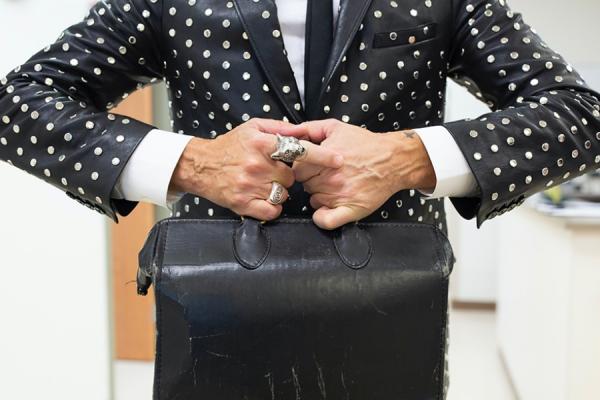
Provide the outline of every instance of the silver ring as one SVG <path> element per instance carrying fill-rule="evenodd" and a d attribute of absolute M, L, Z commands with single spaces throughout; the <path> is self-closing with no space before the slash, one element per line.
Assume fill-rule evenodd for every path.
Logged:
<path fill-rule="evenodd" d="M 270 194 L 267 200 L 270 203 L 274 205 L 278 205 L 282 203 L 284 198 L 285 188 L 284 186 L 277 182 L 272 182 L 272 186 Z"/>
<path fill-rule="evenodd" d="M 286 162 L 291 163 L 297 160 L 301 159 L 305 157 L 307 153 L 306 149 L 304 147 L 296 137 L 283 136 L 277 133 L 277 150 L 271 154 L 271 158 L 274 160 Z"/>

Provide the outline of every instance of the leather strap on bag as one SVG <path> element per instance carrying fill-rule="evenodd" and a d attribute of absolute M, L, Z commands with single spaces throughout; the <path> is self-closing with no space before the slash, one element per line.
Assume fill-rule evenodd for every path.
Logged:
<path fill-rule="evenodd" d="M 268 224 L 252 218 L 242 218 L 241 224 L 235 230 L 233 236 L 233 247 L 236 260 L 244 267 L 251 270 L 258 269 L 267 258 L 271 247 L 271 239 L 269 232 Z M 365 267 L 369 262 L 373 253 L 373 248 L 370 236 L 368 232 L 360 228 L 357 223 L 351 223 L 344 226 L 333 231 L 333 238 L 334 246 L 338 255 L 343 263 L 350 268 L 355 269 L 359 269 Z"/>

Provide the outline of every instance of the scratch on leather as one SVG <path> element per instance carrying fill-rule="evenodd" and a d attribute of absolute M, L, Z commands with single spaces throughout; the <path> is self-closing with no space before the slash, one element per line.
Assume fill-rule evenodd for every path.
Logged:
<path fill-rule="evenodd" d="M 313 353 L 313 357 L 318 374 L 317 375 L 317 383 L 321 393 L 322 398 L 324 399 L 328 398 L 327 397 L 323 375 L 323 372 L 321 367 L 316 356 L 317 355 Z"/>
<path fill-rule="evenodd" d="M 273 383 L 272 373 L 270 372 L 264 376 L 268 379 L 269 387 L 271 395 L 271 400 L 275 400 L 274 381 Z"/>
<path fill-rule="evenodd" d="M 296 400 L 301 400 L 301 389 L 298 376 L 296 370 L 295 372 L 295 368 L 292 366 L 291 370 L 292 374 L 293 382 L 295 388 Z"/>
<path fill-rule="evenodd" d="M 348 390 L 346 386 L 344 375 L 343 369 L 340 374 L 341 383 L 346 395 L 346 400 L 350 399 L 349 398 L 349 394 Z"/>
<path fill-rule="evenodd" d="M 198 386 L 197 385 L 197 368 L 198 360 L 196 357 L 194 360 L 193 373 L 194 383 L 194 387 Z"/>
<path fill-rule="evenodd" d="M 216 337 L 227 335 L 229 335 L 229 333 L 227 332 L 222 332 L 224 333 L 219 333 L 206 335 L 196 336 L 191 336 L 190 339 L 199 340 Z"/>
<path fill-rule="evenodd" d="M 389 314 L 379 308 L 371 299 L 369 302 L 378 313 L 386 316 Z"/>
<path fill-rule="evenodd" d="M 205 352 L 216 357 L 223 358 L 231 358 L 231 356 L 230 355 L 218 353 L 207 350 L 205 350 Z"/>

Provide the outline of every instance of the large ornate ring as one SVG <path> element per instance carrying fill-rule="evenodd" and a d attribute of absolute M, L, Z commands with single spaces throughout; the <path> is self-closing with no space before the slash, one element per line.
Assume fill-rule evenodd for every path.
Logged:
<path fill-rule="evenodd" d="M 277 134 L 277 150 L 271 154 L 271 158 L 275 160 L 282 161 L 289 163 L 299 160 L 305 157 L 307 153 L 306 149 L 302 145 L 298 139 L 294 137 L 282 136 L 279 134 Z"/>
<path fill-rule="evenodd" d="M 277 182 L 272 182 L 272 186 L 270 194 L 267 200 L 270 203 L 274 205 L 278 205 L 282 203 L 284 198 L 285 189 L 284 186 Z"/>

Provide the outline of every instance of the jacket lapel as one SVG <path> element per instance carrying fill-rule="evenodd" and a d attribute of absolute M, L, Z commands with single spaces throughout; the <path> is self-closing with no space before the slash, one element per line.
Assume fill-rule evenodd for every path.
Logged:
<path fill-rule="evenodd" d="M 330 59 L 329 59 L 324 82 L 319 99 L 319 104 L 321 104 L 325 90 L 330 83 L 332 78 L 339 67 L 345 54 L 352 43 L 357 32 L 373 0 L 341 0 L 341 8 L 337 23 Z"/>
<path fill-rule="evenodd" d="M 258 61 L 266 76 L 272 89 L 294 123 L 299 123 L 305 120 L 302 109 L 298 110 L 296 105 L 301 105 L 300 95 L 296 83 L 293 72 L 287 57 L 284 53 L 284 44 L 278 19 L 276 6 L 273 0 L 235 0 L 236 9 L 252 46 Z"/>

